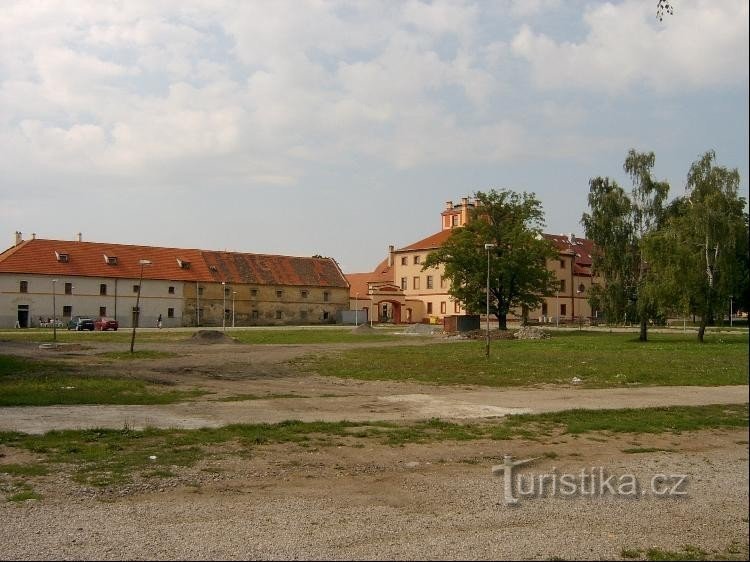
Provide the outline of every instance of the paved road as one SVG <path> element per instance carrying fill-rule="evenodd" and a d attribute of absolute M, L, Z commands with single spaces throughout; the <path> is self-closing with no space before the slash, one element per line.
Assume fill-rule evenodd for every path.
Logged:
<path fill-rule="evenodd" d="M 299 398 L 283 398 L 234 402 L 203 401 L 153 406 L 131 406 L 111 405 L 27 407 L 0 408 L 0 431 L 16 431 L 39 434 L 54 429 L 110 428 L 119 429 L 126 427 L 139 430 L 145 427 L 182 428 L 217 427 L 232 423 L 275 423 L 285 420 L 322 421 L 415 420 L 435 417 L 464 420 L 501 417 L 510 414 L 551 412 L 578 408 L 595 409 L 613 409 L 683 405 L 740 404 L 748 402 L 748 385 L 713 387 L 684 386 L 680 387 L 650 387 L 627 389 L 514 389 L 448 390 L 441 388 L 429 393 L 393 394 Z"/>

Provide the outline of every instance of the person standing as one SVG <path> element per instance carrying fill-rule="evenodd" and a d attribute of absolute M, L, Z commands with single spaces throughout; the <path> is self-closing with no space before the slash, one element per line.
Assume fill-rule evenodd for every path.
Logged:
<path fill-rule="evenodd" d="M 157 320 L 157 328 L 161 329 L 162 327 L 162 316 L 160 313 Z"/>

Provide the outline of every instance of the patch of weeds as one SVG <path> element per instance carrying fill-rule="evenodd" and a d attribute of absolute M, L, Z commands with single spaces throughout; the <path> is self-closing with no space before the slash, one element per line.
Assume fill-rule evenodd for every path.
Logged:
<path fill-rule="evenodd" d="M 13 476 L 43 476 L 48 474 L 49 470 L 47 466 L 40 464 L 0 464 L 0 473 L 4 473 Z"/>
<path fill-rule="evenodd" d="M 621 549 L 621 557 L 628 559 L 640 559 L 642 551 L 637 549 Z"/>
<path fill-rule="evenodd" d="M 545 452 L 542 456 L 549 459 L 556 459 L 560 456 L 556 453 L 551 451 L 549 452 Z"/>
<path fill-rule="evenodd" d="M 176 476 L 177 474 L 168 469 L 158 469 L 156 470 L 148 471 L 143 473 L 142 476 L 146 478 L 167 478 Z"/>
<path fill-rule="evenodd" d="M 628 454 L 653 453 L 654 452 L 675 452 L 675 449 L 670 448 L 648 447 L 636 447 L 623 449 L 622 448 L 621 452 Z"/>
<path fill-rule="evenodd" d="M 674 551 L 664 550 L 657 548 L 650 548 L 645 552 L 647 560 L 656 561 L 671 561 L 675 560 L 679 561 L 692 560 L 708 560 L 708 553 L 701 549 L 692 545 L 685 545 L 680 551 Z"/>
<path fill-rule="evenodd" d="M 42 496 L 32 490 L 24 490 L 26 491 L 19 492 L 8 497 L 7 501 L 12 502 L 21 502 L 29 500 L 38 500 L 42 499 Z"/>
<path fill-rule="evenodd" d="M 177 357 L 180 355 L 179 354 L 172 352 L 149 350 L 136 350 L 131 353 L 126 351 L 121 352 L 119 351 L 104 352 L 97 355 L 107 359 L 120 360 L 154 359 Z"/>

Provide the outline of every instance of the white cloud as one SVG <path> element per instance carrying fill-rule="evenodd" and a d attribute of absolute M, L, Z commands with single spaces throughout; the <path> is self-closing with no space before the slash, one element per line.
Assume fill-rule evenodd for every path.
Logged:
<path fill-rule="evenodd" d="M 632 0 L 617 4 L 599 4 L 587 10 L 583 17 L 590 31 L 582 42 L 558 42 L 541 33 L 536 33 L 527 25 L 523 26 L 512 41 L 513 52 L 531 64 L 533 78 L 538 87 L 545 89 L 574 89 L 619 93 L 643 87 L 659 92 L 675 92 L 685 88 L 702 89 L 724 84 L 739 84 L 746 82 L 748 74 L 748 3 L 741 0 L 716 2 L 709 0 L 686 0 L 678 4 L 674 15 L 666 17 L 661 24 L 656 22 L 653 4 Z"/>

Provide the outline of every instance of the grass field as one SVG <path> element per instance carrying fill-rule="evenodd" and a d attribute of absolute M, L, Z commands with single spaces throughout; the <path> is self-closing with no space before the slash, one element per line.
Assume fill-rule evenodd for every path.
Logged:
<path fill-rule="evenodd" d="M 637 335 L 574 331 L 555 334 L 548 340 L 496 340 L 491 343 L 491 358 L 485 358 L 485 343 L 476 341 L 426 346 L 402 346 L 377 349 L 355 349 L 305 359 L 300 362 L 304 367 L 323 375 L 369 380 L 411 380 L 439 384 L 466 384 L 498 387 L 529 386 L 545 384 L 569 384 L 574 377 L 580 378 L 582 387 L 623 387 L 639 385 L 699 385 L 703 386 L 748 384 L 748 333 L 724 333 L 707 335 L 705 344 L 698 344 L 691 334 L 650 334 L 650 342 L 637 342 Z"/>
<path fill-rule="evenodd" d="M 69 366 L 53 361 L 39 361 L 0 355 L 0 406 L 35 406 L 89 404 L 166 404 L 186 400 L 197 395 L 199 391 L 183 391 L 169 390 L 163 386 L 139 380 L 105 376 L 100 374 L 82 375 Z"/>
<path fill-rule="evenodd" d="M 12 432 L 0 432 L 0 445 L 28 450 L 34 453 L 35 461 L 27 465 L 0 465 L 0 471 L 13 476 L 30 476 L 53 471 L 49 465 L 60 463 L 74 465 L 78 481 L 101 486 L 127 482 L 135 471 L 144 475 L 170 474 L 170 467 L 189 466 L 214 455 L 247 455 L 254 446 L 275 443 L 295 443 L 302 446 L 356 446 L 369 439 L 395 446 L 406 444 L 451 440 L 461 441 L 482 439 L 505 440 L 518 438 L 537 439 L 563 434 L 578 435 L 597 431 L 605 436 L 609 433 L 674 433 L 706 429 L 748 427 L 748 404 L 599 411 L 580 410 L 550 414 L 509 416 L 499 421 L 462 424 L 447 422 L 437 419 L 408 424 L 392 422 L 304 422 L 292 420 L 275 424 L 240 424 L 195 430 L 146 429 L 142 431 L 98 429 L 71 431 L 52 431 L 42 435 L 31 435 Z"/>
<path fill-rule="evenodd" d="M 249 329 L 227 329 L 226 334 L 242 344 L 309 344 L 332 343 L 352 343 L 386 341 L 394 341 L 400 338 L 390 329 L 378 329 L 370 333 L 353 333 L 351 327 L 331 328 Z M 79 343 L 92 342 L 129 344 L 133 331 L 127 330 L 100 332 L 81 332 L 58 330 L 57 341 L 63 343 Z M 139 330 L 136 335 L 136 345 L 144 343 L 166 343 L 189 342 L 194 332 L 183 330 L 178 331 L 162 330 Z M 53 341 L 52 332 L 46 329 L 31 329 L 27 330 L 0 331 L 0 341 L 21 341 L 45 343 Z M 222 328 L 209 328 L 220 332 Z"/>

